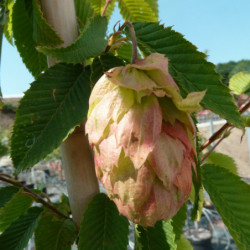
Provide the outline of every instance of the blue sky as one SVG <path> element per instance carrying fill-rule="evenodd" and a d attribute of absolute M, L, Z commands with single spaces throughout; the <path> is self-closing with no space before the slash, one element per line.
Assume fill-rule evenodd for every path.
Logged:
<path fill-rule="evenodd" d="M 166 26 L 172 26 L 177 31 L 181 33 L 201 51 L 207 50 L 209 55 L 208 60 L 214 63 L 227 62 L 231 60 L 236 61 L 243 59 L 250 59 L 250 20 L 249 16 L 250 10 L 250 0 L 163 0 L 159 0 L 159 20 Z M 29 88 L 29 84 L 34 80 L 23 64 L 15 48 L 10 45 L 4 39 L 3 46 L 1 69 L 1 87 L 3 96 L 20 95 Z M 117 8 L 111 19 L 109 30 L 111 31 L 115 22 L 122 19 Z"/>

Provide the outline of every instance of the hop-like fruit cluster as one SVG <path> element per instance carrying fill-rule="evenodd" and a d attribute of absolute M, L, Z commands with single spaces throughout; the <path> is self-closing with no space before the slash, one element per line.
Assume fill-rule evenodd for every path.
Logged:
<path fill-rule="evenodd" d="M 92 92 L 89 102 L 89 110 L 86 128 L 90 144 L 95 150 L 95 165 L 97 177 L 103 184 L 109 196 L 116 204 L 120 213 L 124 215 L 130 220 L 143 226 L 152 226 L 160 219 L 167 220 L 174 216 L 190 193 L 192 184 L 192 166 L 195 171 L 195 159 L 196 155 L 195 144 L 195 127 L 189 114 L 200 108 L 199 103 L 204 96 L 204 92 L 190 93 L 184 100 L 180 95 L 178 87 L 168 72 L 168 59 L 162 55 L 155 53 L 142 60 L 139 60 L 134 64 L 114 68 L 105 73 L 96 84 Z"/>

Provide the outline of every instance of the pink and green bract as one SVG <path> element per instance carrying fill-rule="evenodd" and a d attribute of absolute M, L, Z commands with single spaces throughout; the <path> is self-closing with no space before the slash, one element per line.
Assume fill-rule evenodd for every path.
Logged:
<path fill-rule="evenodd" d="M 97 177 L 103 184 L 110 198 L 115 202 L 120 213 L 130 220 L 143 226 L 152 226 L 160 219 L 168 220 L 173 217 L 188 197 L 191 191 L 192 181 L 192 166 L 195 171 L 195 159 L 196 155 L 195 142 L 195 127 L 189 114 L 201 108 L 199 103 L 206 92 L 196 92 L 188 94 L 186 98 L 182 98 L 178 87 L 168 72 L 168 59 L 163 55 L 155 53 L 142 60 L 137 60 L 135 64 L 114 68 L 105 73 L 96 84 L 92 92 L 89 102 L 89 110 L 86 128 L 90 144 L 95 152 L 95 165 Z"/>

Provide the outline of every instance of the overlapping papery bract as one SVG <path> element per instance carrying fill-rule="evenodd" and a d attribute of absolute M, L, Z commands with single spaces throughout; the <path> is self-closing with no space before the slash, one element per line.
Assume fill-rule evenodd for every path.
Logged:
<path fill-rule="evenodd" d="M 95 166 L 98 179 L 102 182 L 109 196 L 116 204 L 120 213 L 124 215 L 130 220 L 143 226 L 152 226 L 160 219 L 168 220 L 173 217 L 191 192 L 192 180 L 192 166 L 195 171 L 195 127 L 189 114 L 200 108 L 199 104 L 205 93 L 201 92 L 190 93 L 184 100 L 180 95 L 179 89 L 168 71 L 168 59 L 160 54 L 154 53 L 142 60 L 139 60 L 134 64 L 114 68 L 105 73 L 96 84 L 92 92 L 89 102 L 89 110 L 86 128 L 90 144 L 95 150 Z"/>

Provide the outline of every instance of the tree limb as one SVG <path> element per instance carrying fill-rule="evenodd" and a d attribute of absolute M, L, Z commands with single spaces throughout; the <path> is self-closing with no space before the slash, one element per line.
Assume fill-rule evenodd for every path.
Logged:
<path fill-rule="evenodd" d="M 49 202 L 47 202 L 40 197 L 35 193 L 33 192 L 29 189 L 19 182 L 13 179 L 9 176 L 4 174 L 0 174 L 0 180 L 7 183 L 11 184 L 16 187 L 21 188 L 24 190 L 24 194 L 29 196 L 33 198 L 37 203 L 39 203 L 48 208 L 58 215 L 58 216 L 62 217 L 66 219 L 70 219 L 62 213 L 55 207 Z"/>
<path fill-rule="evenodd" d="M 228 128 L 232 127 L 233 129 L 233 125 L 228 123 L 225 124 L 215 133 L 200 147 L 199 152 L 203 151 L 206 148 L 212 143 L 219 138 L 224 131 Z M 248 97 L 245 103 L 243 103 L 239 109 L 240 114 L 244 113 L 250 106 L 250 97 Z"/>

